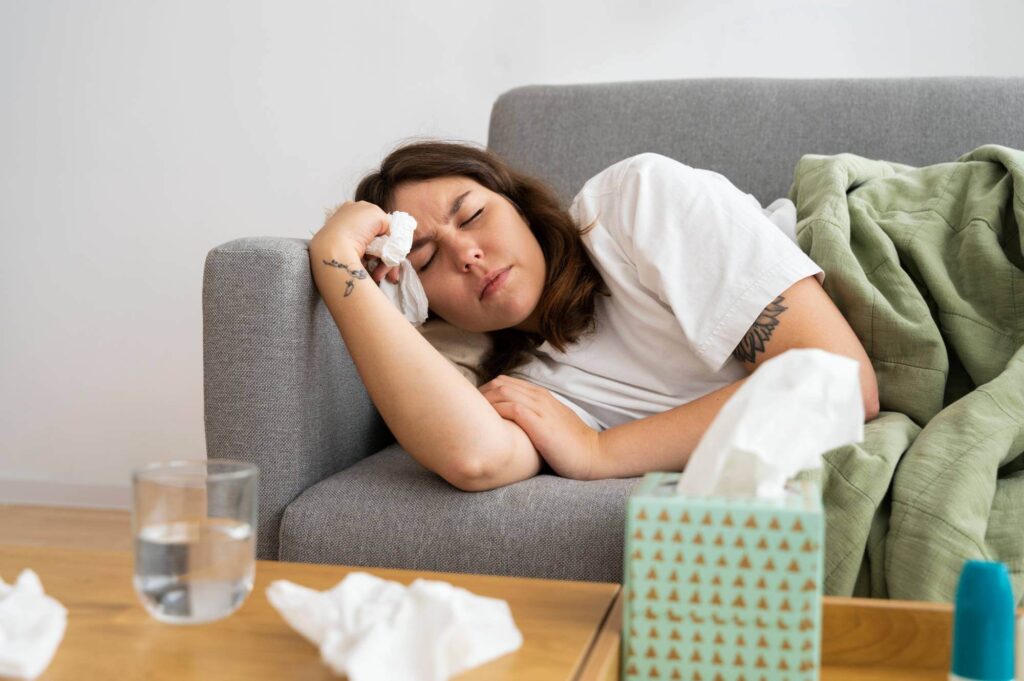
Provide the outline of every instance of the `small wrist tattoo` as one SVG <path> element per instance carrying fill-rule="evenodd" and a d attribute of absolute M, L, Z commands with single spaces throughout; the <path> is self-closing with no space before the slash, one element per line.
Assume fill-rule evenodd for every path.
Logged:
<path fill-rule="evenodd" d="M 339 262 L 332 258 L 330 261 L 326 260 L 322 260 L 324 264 L 334 267 L 344 269 L 350 273 L 355 279 L 366 279 L 368 275 L 364 269 L 350 269 L 349 266 Z M 350 295 L 354 287 L 354 279 L 350 279 L 346 284 L 344 295 L 345 298 Z"/>

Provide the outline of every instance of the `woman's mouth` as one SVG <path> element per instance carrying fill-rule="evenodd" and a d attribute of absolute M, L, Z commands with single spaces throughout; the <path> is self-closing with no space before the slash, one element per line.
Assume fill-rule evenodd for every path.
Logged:
<path fill-rule="evenodd" d="M 511 266 L 509 266 L 495 277 L 483 290 L 481 296 L 481 300 L 486 299 L 502 288 L 502 287 L 507 279 Z"/>

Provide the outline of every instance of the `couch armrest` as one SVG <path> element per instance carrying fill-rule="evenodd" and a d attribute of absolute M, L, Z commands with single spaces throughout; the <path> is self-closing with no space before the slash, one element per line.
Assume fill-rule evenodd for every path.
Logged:
<path fill-rule="evenodd" d="M 310 270 L 307 239 L 254 237 L 233 240 L 213 248 L 206 257 L 202 293 L 205 432 L 208 458 L 231 458 L 252 462 L 259 466 L 257 557 L 277 560 L 280 522 L 286 506 L 306 488 L 396 441 L 371 401 L 340 334 L 313 281 Z"/>

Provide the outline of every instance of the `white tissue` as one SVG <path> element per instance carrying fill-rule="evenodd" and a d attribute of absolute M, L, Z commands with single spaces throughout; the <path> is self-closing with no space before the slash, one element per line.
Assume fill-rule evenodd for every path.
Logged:
<path fill-rule="evenodd" d="M 389 266 L 396 266 L 403 260 L 411 249 L 413 238 L 413 234 L 417 226 L 416 220 L 410 214 L 400 211 L 391 212 L 389 234 L 376 237 L 372 240 L 366 249 L 366 253 L 380 257 Z"/>
<path fill-rule="evenodd" d="M 266 590 L 268 600 L 295 630 L 320 649 L 322 659 L 333 671 L 354 681 L 440 681 L 522 647 L 523 637 L 515 624 L 507 601 L 477 595 L 442 581 L 416 579 L 409 587 L 362 572 L 352 572 L 332 588 L 321 592 L 284 580 L 274 580 Z"/>
<path fill-rule="evenodd" d="M 864 407 L 859 377 L 860 365 L 853 359 L 815 348 L 802 348 L 789 350 L 761 364 L 723 406 L 699 442 L 686 465 L 677 484 L 677 493 L 689 496 L 751 497 L 777 499 L 784 497 L 786 481 L 801 471 L 821 467 L 822 454 L 844 444 L 863 441 Z"/>
<path fill-rule="evenodd" d="M 33 570 L 27 568 L 22 571 L 13 585 L 9 585 L 0 577 L 0 678 L 35 679 L 48 667 L 64 634 L 66 623 L 67 610 L 57 600 L 45 594 L 38 576 Z"/>
<path fill-rule="evenodd" d="M 388 266 L 400 266 L 398 284 L 393 283 L 384 278 L 380 283 L 381 290 L 414 326 L 419 326 L 426 320 L 429 310 L 427 298 L 415 269 L 406 257 L 411 249 L 413 237 L 417 224 L 415 218 L 409 214 L 401 211 L 394 211 L 391 215 L 389 234 L 376 237 L 367 245 L 366 254 L 378 257 Z M 380 261 L 374 261 L 372 265 L 368 264 L 371 274 Z"/>

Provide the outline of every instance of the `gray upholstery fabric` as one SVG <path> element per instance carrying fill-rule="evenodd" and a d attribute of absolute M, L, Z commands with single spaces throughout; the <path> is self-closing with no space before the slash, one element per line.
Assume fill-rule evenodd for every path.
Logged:
<path fill-rule="evenodd" d="M 232 240 L 209 251 L 203 285 L 205 414 L 208 456 L 250 460 L 260 466 L 258 552 L 261 558 L 420 568 L 556 578 L 621 581 L 625 500 L 638 478 L 581 483 L 546 475 L 485 493 L 462 493 L 419 465 L 400 449 L 369 399 L 337 329 L 311 278 L 305 240 L 262 237 Z M 809 80 L 739 78 L 519 87 L 502 94 L 493 105 L 488 145 L 519 168 L 551 182 L 566 204 L 586 179 L 613 162 L 643 151 L 657 151 L 692 165 L 718 171 L 765 204 L 787 193 L 797 159 L 803 154 L 851 153 L 917 165 L 948 161 L 986 142 L 1024 148 L 1024 78 L 958 78 Z"/>
<path fill-rule="evenodd" d="M 500 95 L 492 109 L 488 146 L 516 167 L 551 182 L 566 206 L 587 179 L 617 160 L 652 150 L 694 166 L 719 172 L 764 204 L 787 194 L 797 160 L 804 154 L 848 153 L 920 166 L 950 160 L 984 143 L 998 143 L 1019 148 L 1024 136 L 1024 78 L 943 77 L 906 79 L 811 79 L 717 78 L 590 84 L 521 86 Z"/>
<path fill-rule="evenodd" d="M 398 443 L 311 487 L 288 506 L 281 527 L 281 560 L 448 571 L 615 582 L 620 580 L 626 499 L 639 478 L 582 482 L 544 475 L 498 489 L 475 493 L 462 492 L 413 460 Z"/>
<path fill-rule="evenodd" d="M 313 484 L 396 441 L 369 398 L 354 365 L 343 346 L 339 332 L 311 277 L 306 240 L 263 237 L 237 239 L 210 250 L 205 263 L 203 292 L 204 392 L 207 456 L 238 459 L 252 462 L 259 466 L 257 551 L 259 558 L 276 559 L 279 521 L 287 504 Z"/>

